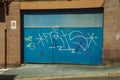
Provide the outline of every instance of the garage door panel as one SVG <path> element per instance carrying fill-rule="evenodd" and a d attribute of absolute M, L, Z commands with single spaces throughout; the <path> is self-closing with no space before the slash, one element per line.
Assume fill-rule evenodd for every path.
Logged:
<path fill-rule="evenodd" d="M 24 20 L 23 19 L 24 27 L 24 62 L 37 63 L 63 63 L 82 64 L 102 64 L 102 58 L 103 38 L 103 14 L 102 10 L 99 10 L 99 8 L 97 12 L 95 8 L 95 12 L 90 13 L 90 12 L 80 9 L 76 10 L 68 10 L 68 12 L 64 10 L 57 11 L 51 10 L 54 12 L 43 13 L 48 11 L 35 11 L 29 12 L 31 11 L 25 12 L 24 11 L 22 16 Z"/>
<path fill-rule="evenodd" d="M 47 37 L 45 41 L 45 36 L 44 38 L 43 33 L 47 31 L 48 30 L 50 29 L 30 29 L 26 28 L 25 30 L 24 28 L 24 53 L 25 51 L 24 58 L 24 62 L 28 62 L 39 63 L 51 63 L 52 61 L 52 54 L 53 52 L 50 48 L 49 50 L 49 46 L 52 46 L 52 44 L 48 43 L 50 44 L 46 43 Z M 48 39 L 49 41 L 49 38 Z"/>
<path fill-rule="evenodd" d="M 84 64 L 101 64 L 102 59 L 101 55 L 102 55 L 102 28 L 71 28 L 67 29 L 69 28 L 65 28 L 63 29 L 59 29 L 55 31 L 58 32 L 58 38 L 56 38 L 54 39 L 55 45 L 53 48 L 54 48 L 54 58 L 53 56 L 54 60 L 52 60 L 56 63 L 67 63 Z M 93 57 L 94 55 L 94 59 Z"/>

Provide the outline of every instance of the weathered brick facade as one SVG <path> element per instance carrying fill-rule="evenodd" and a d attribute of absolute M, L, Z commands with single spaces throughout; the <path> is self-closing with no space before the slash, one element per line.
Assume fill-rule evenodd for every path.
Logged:
<path fill-rule="evenodd" d="M 20 31 L 21 33 L 20 28 L 20 3 L 18 2 L 14 2 L 9 5 L 10 6 L 9 9 L 10 7 L 9 12 L 9 16 L 6 17 L 6 21 L 7 33 L 7 66 L 9 67 L 13 66 L 17 66 L 20 65 L 20 58 L 21 60 L 20 55 L 20 51 L 21 53 L 20 46 L 21 48 L 20 43 Z M 14 30 L 15 29 L 11 29 L 11 20 L 16 20 L 17 26 L 18 27 Z"/>
<path fill-rule="evenodd" d="M 11 2 L 9 6 L 9 14 L 10 15 L 6 16 L 6 22 L 0 22 L 0 53 L 0 68 L 4 68 L 5 66 L 5 49 L 7 49 L 7 57 L 6 61 L 7 63 L 7 67 L 9 67 L 20 66 L 22 57 L 24 57 L 20 55 L 24 53 L 21 52 L 22 45 L 21 47 L 21 33 L 22 33 L 21 29 L 21 25 L 22 25 L 20 21 L 20 2 Z M 117 62 L 120 63 L 120 21 L 120 0 L 105 0 L 103 7 L 104 7 L 104 30 L 103 34 L 104 36 L 103 43 L 104 41 L 103 52 L 103 62 L 104 64 L 115 63 Z M 11 20 L 16 20 L 17 22 L 17 29 L 15 30 L 11 29 L 11 23 L 10 25 Z M 5 28 L 7 31 L 7 48 L 5 48 Z M 108 62 L 110 63 L 105 63 Z"/>
<path fill-rule="evenodd" d="M 0 68 L 5 67 L 5 23 L 3 22 L 1 23 L 0 21 Z"/>
<path fill-rule="evenodd" d="M 120 21 L 119 23 L 120 19 L 120 0 L 105 0 L 104 7 L 104 38 L 103 42 L 104 40 L 104 44 L 103 57 L 104 61 L 113 62 L 120 62 Z"/>

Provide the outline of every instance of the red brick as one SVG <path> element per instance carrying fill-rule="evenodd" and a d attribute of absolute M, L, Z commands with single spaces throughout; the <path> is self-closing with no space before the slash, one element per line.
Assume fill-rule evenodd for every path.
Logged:
<path fill-rule="evenodd" d="M 1 23 L 0 21 L 0 68 L 4 68 L 5 66 L 5 23 Z"/>
<path fill-rule="evenodd" d="M 6 24 L 7 22 L 7 53 L 8 51 L 7 56 L 7 66 L 10 67 L 15 65 L 19 65 L 20 67 L 21 62 L 20 64 L 21 60 L 20 61 L 21 58 L 20 57 L 21 53 L 20 46 L 21 48 L 20 43 L 20 3 L 18 2 L 12 2 L 10 5 L 10 11 L 9 16 L 7 16 L 6 20 L 7 20 Z M 12 21 L 10 20 L 16 20 L 17 24 L 17 28 L 14 30 L 12 30 L 10 26 L 11 26 L 10 22 Z"/>

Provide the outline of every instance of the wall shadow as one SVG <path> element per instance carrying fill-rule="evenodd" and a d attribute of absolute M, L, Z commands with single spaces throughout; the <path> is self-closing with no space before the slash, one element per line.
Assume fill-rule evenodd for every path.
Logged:
<path fill-rule="evenodd" d="M 14 80 L 17 75 L 0 75 L 0 80 Z"/>

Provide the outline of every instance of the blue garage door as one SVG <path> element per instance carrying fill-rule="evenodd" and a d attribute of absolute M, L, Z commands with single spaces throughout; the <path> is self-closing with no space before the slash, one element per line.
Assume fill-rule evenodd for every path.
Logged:
<path fill-rule="evenodd" d="M 101 9 L 79 9 L 75 10 L 57 10 L 43 11 L 25 11 L 21 14 L 23 14 L 24 34 L 24 63 L 63 63 L 82 64 L 101 64 L 102 62 L 102 58 L 103 38 L 103 10 Z"/>

